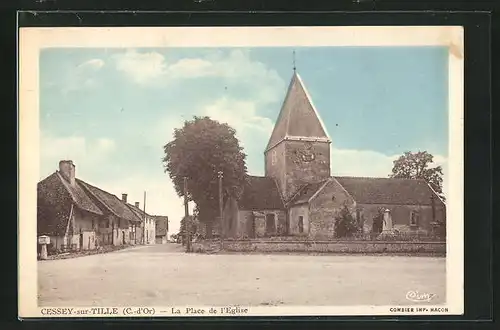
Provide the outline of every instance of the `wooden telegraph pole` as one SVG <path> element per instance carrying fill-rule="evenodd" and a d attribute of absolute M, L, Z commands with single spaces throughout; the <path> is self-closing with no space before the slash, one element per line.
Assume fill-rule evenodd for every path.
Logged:
<path fill-rule="evenodd" d="M 184 225 L 186 245 L 187 252 L 191 252 L 191 242 L 190 227 L 191 227 L 189 219 L 188 199 L 187 194 L 188 190 L 187 185 L 187 177 L 184 177 L 183 180 L 184 188 L 183 186 L 184 192 L 184 200 L 185 216 Z"/>
<path fill-rule="evenodd" d="M 146 219 L 147 221 L 146 214 L 146 191 L 144 191 L 143 206 L 143 244 L 148 244 L 146 237 L 147 230 L 146 227 Z"/>
<path fill-rule="evenodd" d="M 220 215 L 220 231 L 219 235 L 221 240 L 222 241 L 224 234 L 224 229 L 223 210 L 223 204 L 222 185 L 223 173 L 222 171 L 218 171 L 219 187 L 219 205 L 220 211 L 219 209 Z"/>

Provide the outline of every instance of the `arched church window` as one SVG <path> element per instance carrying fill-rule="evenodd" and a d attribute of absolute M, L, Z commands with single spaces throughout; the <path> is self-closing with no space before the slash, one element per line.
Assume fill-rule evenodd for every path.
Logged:
<path fill-rule="evenodd" d="M 277 150 L 273 150 L 272 153 L 272 165 L 275 165 L 277 160 L 276 151 Z"/>

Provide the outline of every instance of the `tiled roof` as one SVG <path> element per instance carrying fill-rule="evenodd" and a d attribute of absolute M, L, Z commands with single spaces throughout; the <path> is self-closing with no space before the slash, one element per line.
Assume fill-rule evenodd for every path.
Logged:
<path fill-rule="evenodd" d="M 272 147 L 286 137 L 308 137 L 325 139 L 329 140 L 327 133 L 319 115 L 315 108 L 309 95 L 299 75 L 294 73 L 279 115 L 267 146 L 266 150 Z"/>
<path fill-rule="evenodd" d="M 294 196 L 290 202 L 290 205 L 295 205 L 305 203 L 307 203 L 312 196 L 320 189 L 327 180 L 324 180 L 316 182 L 307 184 L 300 188 L 300 189 L 296 195 Z"/>
<path fill-rule="evenodd" d="M 56 171 L 55 173 L 40 182 L 39 184 L 45 184 L 49 190 L 55 191 L 57 185 L 62 184 L 71 197 L 74 204 L 81 209 L 90 212 L 100 215 L 104 214 L 99 208 L 91 199 L 85 192 L 81 185 L 77 182 L 75 182 L 75 185 L 71 185 L 62 177 L 60 173 Z"/>
<path fill-rule="evenodd" d="M 142 220 L 144 219 L 144 215 L 147 215 L 145 216 L 150 217 L 150 215 L 146 212 L 139 208 L 134 205 L 127 203 L 127 205 L 132 211 L 136 216 Z"/>
<path fill-rule="evenodd" d="M 71 196 L 66 188 L 61 181 L 57 173 L 54 173 L 37 184 L 37 233 L 43 235 L 63 235 L 67 225 L 72 204 L 74 203 Z"/>
<path fill-rule="evenodd" d="M 432 190 L 424 180 L 386 178 L 347 177 L 339 177 L 335 176 L 335 178 L 354 199 L 357 203 L 366 204 L 388 204 L 411 205 L 431 205 L 432 201 L 431 196 L 434 196 L 435 206 L 442 203 L 440 199 Z"/>
<path fill-rule="evenodd" d="M 243 190 L 243 193 L 238 203 L 240 209 L 245 210 L 273 210 L 284 209 L 284 205 L 277 185 L 273 178 L 267 177 L 249 176 L 246 184 Z"/>
<path fill-rule="evenodd" d="M 156 225 L 155 226 L 155 230 L 156 236 L 158 236 L 167 235 L 168 231 L 168 216 L 154 216 L 155 221 Z"/>
<path fill-rule="evenodd" d="M 37 184 L 37 230 L 39 234 L 54 234 L 63 235 L 66 230 L 72 204 L 81 209 L 99 215 L 103 214 L 99 208 L 85 192 L 83 188 L 77 183 L 70 185 L 57 171 L 41 181 Z"/>
<path fill-rule="evenodd" d="M 105 207 L 112 213 L 116 216 L 122 218 L 126 220 L 133 221 L 137 222 L 142 220 L 138 216 L 132 212 L 130 208 L 125 205 L 125 203 L 116 196 L 101 189 L 91 185 L 81 180 L 77 179 L 75 180 L 80 184 L 101 203 Z"/>

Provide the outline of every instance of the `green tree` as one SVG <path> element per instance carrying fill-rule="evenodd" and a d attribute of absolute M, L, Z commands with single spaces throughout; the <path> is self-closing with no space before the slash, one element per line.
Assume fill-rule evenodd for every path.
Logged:
<path fill-rule="evenodd" d="M 426 151 L 419 151 L 415 153 L 406 152 L 393 162 L 393 168 L 390 177 L 395 178 L 422 179 L 429 183 L 432 188 L 443 198 L 442 184 L 443 182 L 442 175 L 443 177 L 442 167 L 440 166 L 430 167 L 433 163 L 434 156 Z"/>
<path fill-rule="evenodd" d="M 351 213 L 347 206 L 345 204 L 335 219 L 334 228 L 335 236 L 339 238 L 342 237 L 350 237 L 359 232 L 361 229 L 358 222 Z"/>
<path fill-rule="evenodd" d="M 219 185 L 218 172 L 223 171 L 222 187 L 224 199 L 230 197 L 239 198 L 246 179 L 247 171 L 245 160 L 246 156 L 236 137 L 236 131 L 228 125 L 211 119 L 207 117 L 199 117 L 195 116 L 193 120 L 185 121 L 183 127 L 174 130 L 174 139 L 164 146 L 165 155 L 163 159 L 164 169 L 169 175 L 179 196 L 184 196 L 183 178 L 187 177 L 187 196 L 190 201 L 194 201 L 198 212 L 199 221 L 205 224 L 207 233 L 210 238 L 214 219 L 219 216 Z"/>

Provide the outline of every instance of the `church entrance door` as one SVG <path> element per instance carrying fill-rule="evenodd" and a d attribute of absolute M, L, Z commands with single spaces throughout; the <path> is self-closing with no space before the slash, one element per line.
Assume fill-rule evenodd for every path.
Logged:
<path fill-rule="evenodd" d="M 254 213 L 251 218 L 251 222 L 250 235 L 251 238 L 255 238 L 256 236 L 256 222 Z"/>
<path fill-rule="evenodd" d="M 271 213 L 270 214 L 266 214 L 266 233 L 268 236 L 274 234 L 275 234 L 276 228 L 275 218 L 275 214 Z"/>

